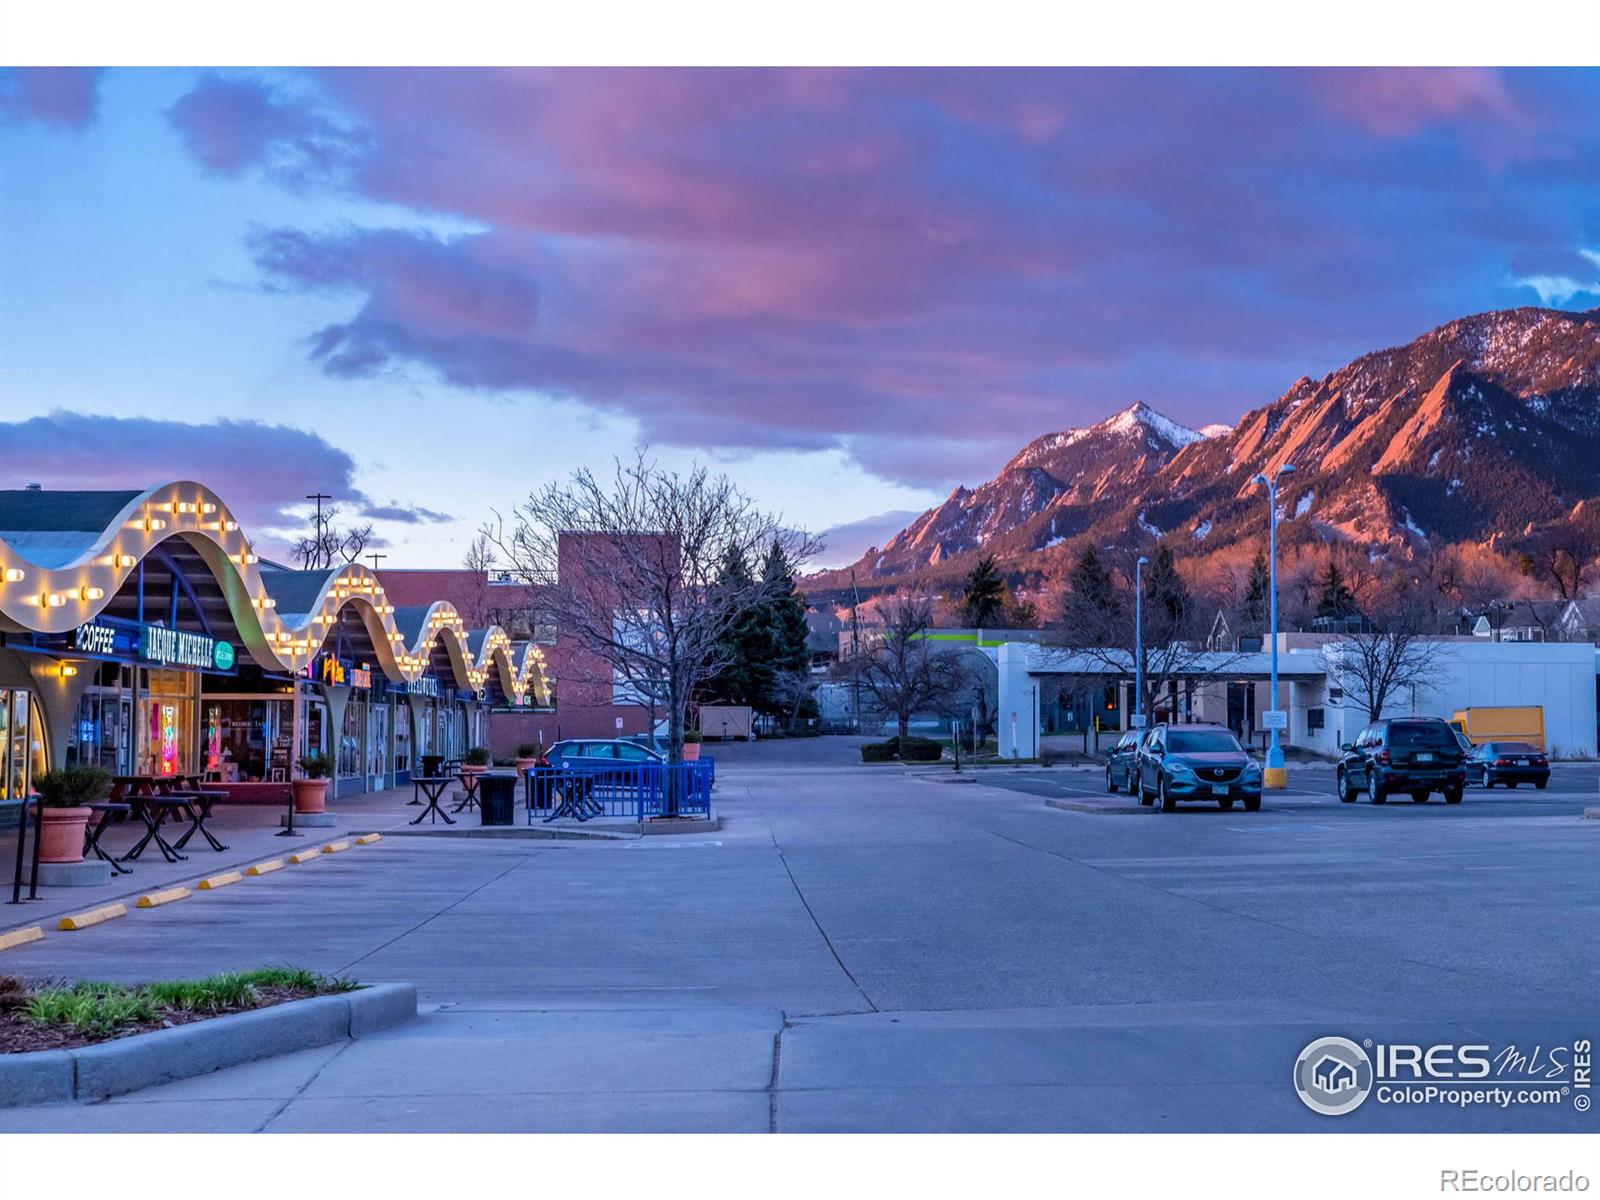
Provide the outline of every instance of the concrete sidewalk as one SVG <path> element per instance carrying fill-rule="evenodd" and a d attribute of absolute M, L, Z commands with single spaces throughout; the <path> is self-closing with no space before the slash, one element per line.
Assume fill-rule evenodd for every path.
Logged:
<path fill-rule="evenodd" d="M 193 886 L 199 879 L 360 833 L 402 827 L 422 809 L 406 807 L 413 796 L 410 786 L 329 803 L 328 810 L 336 819 L 334 827 L 314 828 L 296 827 L 301 837 L 279 837 L 284 806 L 217 804 L 207 827 L 227 849 L 217 853 L 196 834 L 183 851 L 187 859 L 169 864 L 152 841 L 136 861 L 122 864 L 133 873 L 113 876 L 108 865 L 106 885 L 82 887 L 40 887 L 38 900 L 27 901 L 29 863 L 24 863 L 23 904 L 9 905 L 17 835 L 15 826 L 0 833 L 0 873 L 5 883 L 0 892 L 0 932 L 36 925 L 53 927 L 62 915 L 121 901 L 130 906 L 140 895 L 177 885 Z M 101 843 L 109 854 L 122 855 L 143 836 L 144 826 L 132 818 L 104 832 Z M 162 826 L 163 835 L 171 844 L 189 828 L 187 820 Z M 476 823 L 474 812 L 461 815 Z"/>

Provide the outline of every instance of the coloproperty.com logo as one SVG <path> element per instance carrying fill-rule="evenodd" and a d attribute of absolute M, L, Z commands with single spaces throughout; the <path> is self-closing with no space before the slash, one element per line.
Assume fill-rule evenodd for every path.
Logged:
<path fill-rule="evenodd" d="M 1559 1045 L 1434 1044 L 1358 1042 L 1334 1035 L 1312 1041 L 1295 1060 L 1294 1077 L 1295 1091 L 1310 1109 L 1325 1116 L 1343 1116 L 1356 1110 L 1370 1099 L 1379 1104 L 1437 1104 L 1458 1107 L 1570 1106 L 1579 1113 L 1592 1110 L 1593 1055 L 1591 1041 L 1580 1037 Z"/>

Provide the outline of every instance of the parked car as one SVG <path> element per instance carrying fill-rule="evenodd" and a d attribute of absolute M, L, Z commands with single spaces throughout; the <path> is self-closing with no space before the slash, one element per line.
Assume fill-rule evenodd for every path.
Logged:
<path fill-rule="evenodd" d="M 1125 787 L 1131 794 L 1135 789 L 1135 756 L 1143 736 L 1142 731 L 1135 730 L 1124 733 L 1109 753 L 1106 768 L 1106 791 L 1114 793 Z"/>
<path fill-rule="evenodd" d="M 617 769 L 651 763 L 664 763 L 667 757 L 643 745 L 624 739 L 601 740 L 569 740 L 558 742 L 550 747 L 540 765 L 589 771 L 603 776 L 608 768 Z"/>
<path fill-rule="evenodd" d="M 1344 744 L 1336 770 L 1336 792 L 1341 802 L 1352 803 L 1359 792 L 1366 792 L 1373 804 L 1383 804 L 1392 793 L 1408 793 L 1414 802 L 1424 803 L 1432 792 L 1440 792 L 1448 804 L 1460 804 L 1465 786 L 1467 758 L 1450 726 L 1444 720 L 1423 718 L 1396 718 L 1376 721 L 1363 730 L 1352 743 Z"/>
<path fill-rule="evenodd" d="M 1476 748 L 1468 763 L 1468 775 L 1488 789 L 1499 783 L 1514 789 L 1519 783 L 1532 782 L 1538 790 L 1546 788 L 1551 775 L 1547 756 L 1531 743 L 1516 741 L 1499 741 L 1486 743 Z"/>
<path fill-rule="evenodd" d="M 1213 800 L 1226 811 L 1237 801 L 1242 801 L 1246 811 L 1259 811 L 1262 797 L 1262 774 L 1260 765 L 1247 753 L 1231 730 L 1215 725 L 1159 725 L 1153 727 L 1138 747 L 1135 770 L 1140 804 L 1157 804 L 1162 812 L 1172 812 L 1180 800 Z"/>

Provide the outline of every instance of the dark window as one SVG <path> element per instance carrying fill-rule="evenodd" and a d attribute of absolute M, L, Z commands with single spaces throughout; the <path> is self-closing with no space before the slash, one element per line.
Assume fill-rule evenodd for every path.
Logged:
<path fill-rule="evenodd" d="M 1429 747 L 1451 748 L 1456 746 L 1454 738 L 1448 727 L 1441 723 L 1392 724 L 1389 729 L 1389 745 L 1394 748 Z"/>
<path fill-rule="evenodd" d="M 1202 753 L 1243 752 L 1235 736 L 1230 733 L 1218 730 L 1199 731 L 1176 730 L 1171 732 L 1168 742 L 1170 749 L 1175 753 Z"/>
<path fill-rule="evenodd" d="M 1307 727 L 1309 732 L 1317 732 L 1323 730 L 1325 725 L 1323 708 L 1312 708 L 1307 710 Z"/>

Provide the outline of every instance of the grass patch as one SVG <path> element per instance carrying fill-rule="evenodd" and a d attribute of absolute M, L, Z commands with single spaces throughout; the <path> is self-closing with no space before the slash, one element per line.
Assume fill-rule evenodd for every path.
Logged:
<path fill-rule="evenodd" d="M 29 988 L 19 980 L 0 976 L 0 1010 L 10 1010 L 32 1025 L 68 1031 L 88 1039 L 104 1039 L 134 1027 L 170 1023 L 175 1019 L 243 1011 L 303 995 L 318 995 L 349 991 L 359 986 L 354 980 L 328 977 L 302 968 L 274 967 L 249 971 L 221 973 L 197 980 L 166 981 L 134 986 L 95 981 Z"/>

